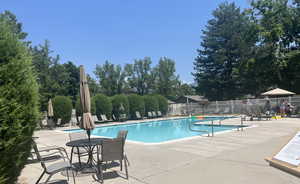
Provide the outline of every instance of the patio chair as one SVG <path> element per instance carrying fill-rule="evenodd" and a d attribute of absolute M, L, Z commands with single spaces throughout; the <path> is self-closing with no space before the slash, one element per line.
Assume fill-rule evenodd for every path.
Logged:
<path fill-rule="evenodd" d="M 153 118 L 154 118 L 158 117 L 155 111 L 152 111 Z"/>
<path fill-rule="evenodd" d="M 69 137 L 70 141 L 78 140 L 83 139 L 87 139 L 88 137 L 86 133 L 84 132 L 76 132 L 72 133 L 69 133 Z M 88 154 L 87 150 L 81 147 L 75 147 L 77 148 L 73 148 L 77 150 L 73 151 L 73 154 L 77 155 L 79 164 L 81 167 L 81 157 L 84 156 L 88 156 Z M 73 155 L 71 155 L 71 163 L 72 161 Z"/>
<path fill-rule="evenodd" d="M 43 158 L 44 162 L 53 161 L 60 159 L 65 159 L 64 150 L 64 149 L 65 148 L 53 145 L 51 146 L 46 146 L 38 147 L 39 153 L 43 153 L 43 155 L 39 155 Z M 31 159 L 34 160 L 34 156 L 35 154 L 37 158 L 37 156 L 35 151 L 34 148 L 30 155 Z M 34 144 L 36 144 L 33 139 Z"/>
<path fill-rule="evenodd" d="M 152 112 L 147 112 L 148 116 L 148 118 L 153 118 Z"/>
<path fill-rule="evenodd" d="M 141 115 L 139 111 L 136 111 L 135 114 L 136 115 L 136 119 L 142 119 Z"/>
<path fill-rule="evenodd" d="M 115 115 L 113 113 L 112 115 L 112 119 L 115 121 L 117 121 L 117 119 Z"/>
<path fill-rule="evenodd" d="M 128 132 L 127 130 L 120 130 L 118 133 L 117 138 L 122 138 L 123 142 L 123 150 L 125 157 L 125 162 L 126 160 L 129 166 L 129 162 L 125 153 L 124 149 L 127 136 Z M 122 169 L 122 161 L 121 163 L 121 171 Z"/>
<path fill-rule="evenodd" d="M 123 142 L 123 138 L 114 138 L 116 139 L 112 139 L 104 140 L 101 145 L 101 154 L 98 154 L 98 165 L 100 173 L 101 180 L 103 181 L 103 169 L 102 167 L 104 162 L 111 162 L 116 161 L 116 160 L 120 162 L 120 166 L 122 170 L 122 162 L 124 161 L 126 175 L 126 179 L 128 179 L 128 175 L 127 160 L 125 153 L 124 155 Z"/>
<path fill-rule="evenodd" d="M 57 121 L 56 125 L 59 126 L 61 126 L 61 120 L 62 122 L 61 118 L 58 118 Z"/>
<path fill-rule="evenodd" d="M 94 122 L 98 122 L 99 121 L 96 115 L 93 115 L 92 117 L 94 121 Z"/>
<path fill-rule="evenodd" d="M 158 117 L 162 117 L 162 115 L 161 111 L 157 111 L 157 115 Z"/>
<path fill-rule="evenodd" d="M 120 122 L 121 121 L 125 121 L 126 119 L 126 114 L 120 114 L 119 117 Z"/>
<path fill-rule="evenodd" d="M 37 157 L 37 158 L 40 162 L 43 169 L 44 169 L 42 173 L 36 182 L 36 184 L 38 184 L 40 180 L 41 180 L 45 173 L 49 175 L 45 182 L 45 183 L 49 183 L 48 182 L 53 175 L 58 173 L 62 171 L 66 171 L 68 182 L 69 180 L 69 175 L 68 171 L 71 170 L 72 170 L 73 179 L 73 183 L 75 184 L 75 180 L 74 169 L 68 158 L 67 152 L 64 148 L 63 151 L 65 153 L 66 157 L 64 157 L 64 161 L 58 162 L 52 164 L 47 166 L 44 160 L 41 156 L 37 147 L 36 143 L 33 140 L 33 148 Z"/>
<path fill-rule="evenodd" d="M 105 114 L 101 114 L 100 116 L 102 121 L 105 122 L 109 121 L 108 120 Z"/>

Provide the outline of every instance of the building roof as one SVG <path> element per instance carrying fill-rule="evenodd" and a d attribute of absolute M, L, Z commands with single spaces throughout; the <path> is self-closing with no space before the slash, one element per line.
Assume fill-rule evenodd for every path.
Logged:
<path fill-rule="evenodd" d="M 184 95 L 186 96 L 182 96 L 175 100 L 177 101 L 174 102 L 179 103 L 188 103 L 186 102 L 193 103 L 199 103 L 204 104 L 208 103 L 208 101 L 204 96 L 194 95 Z"/>

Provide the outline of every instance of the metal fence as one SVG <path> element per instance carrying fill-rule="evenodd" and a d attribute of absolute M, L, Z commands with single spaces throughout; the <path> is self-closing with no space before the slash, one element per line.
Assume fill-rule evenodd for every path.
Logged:
<path fill-rule="evenodd" d="M 201 114 L 244 114 L 247 109 L 256 108 L 263 109 L 268 99 L 270 102 L 271 108 L 276 112 L 280 105 L 284 102 L 291 104 L 294 108 L 294 113 L 298 113 L 300 110 L 300 96 L 294 96 L 292 97 L 271 98 L 249 99 L 240 100 L 218 101 L 212 101 L 205 105 L 201 105 L 196 103 L 191 103 L 187 104 L 183 103 L 177 104 L 169 104 L 168 114 L 172 116 L 173 115 L 187 115 L 192 114 L 190 115 Z"/>

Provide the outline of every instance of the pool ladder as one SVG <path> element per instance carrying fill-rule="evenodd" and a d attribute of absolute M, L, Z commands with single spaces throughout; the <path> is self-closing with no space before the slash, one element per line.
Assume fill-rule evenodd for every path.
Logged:
<path fill-rule="evenodd" d="M 199 132 L 203 132 L 207 133 L 207 136 L 210 137 L 210 132 L 207 130 L 196 130 L 192 129 L 191 124 L 194 124 L 192 123 L 193 122 L 189 123 L 189 129 L 190 131 Z M 211 136 L 212 138 L 214 135 L 214 123 L 212 119 L 211 124 L 211 129 L 212 127 Z"/>

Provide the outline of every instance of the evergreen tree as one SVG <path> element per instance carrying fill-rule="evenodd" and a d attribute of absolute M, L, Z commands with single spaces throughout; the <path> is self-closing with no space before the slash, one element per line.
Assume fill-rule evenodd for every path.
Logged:
<path fill-rule="evenodd" d="M 197 92 L 205 95 L 209 100 L 223 100 L 235 98 L 242 95 L 244 91 L 243 90 L 240 78 L 241 72 L 241 66 L 249 60 L 252 56 L 254 48 L 257 38 L 256 33 L 248 17 L 233 3 L 221 3 L 217 9 L 213 11 L 213 19 L 209 20 L 205 30 L 202 31 L 203 33 L 201 45 L 201 49 L 198 50 L 198 56 L 194 64 L 195 71 L 193 74 L 195 78 Z"/>
<path fill-rule="evenodd" d="M 0 183 L 12 184 L 16 182 L 19 175 L 26 162 L 31 150 L 32 136 L 38 120 L 38 87 L 32 66 L 32 59 L 26 45 L 20 39 L 22 38 L 19 34 L 12 30 L 10 26 L 7 22 L 0 19 L 0 138 Z"/>

